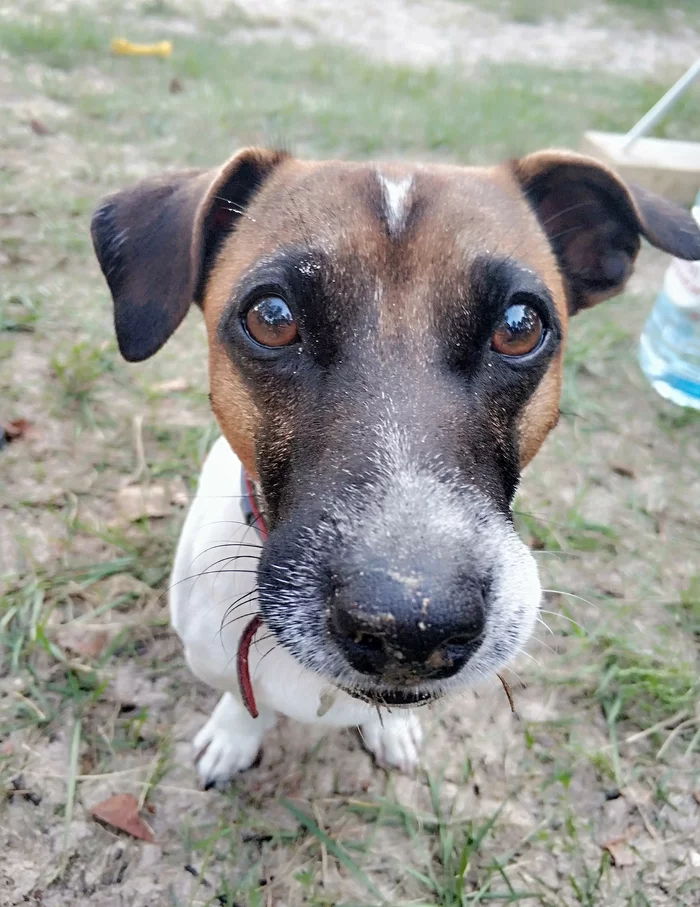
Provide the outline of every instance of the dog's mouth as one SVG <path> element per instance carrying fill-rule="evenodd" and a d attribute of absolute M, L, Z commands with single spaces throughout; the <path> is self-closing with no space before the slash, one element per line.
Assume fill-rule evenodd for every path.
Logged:
<path fill-rule="evenodd" d="M 356 699 L 378 707 L 415 707 L 428 704 L 440 698 L 440 693 L 426 690 L 406 689 L 395 688 L 378 690 L 353 688 L 338 685 L 339 689 Z"/>

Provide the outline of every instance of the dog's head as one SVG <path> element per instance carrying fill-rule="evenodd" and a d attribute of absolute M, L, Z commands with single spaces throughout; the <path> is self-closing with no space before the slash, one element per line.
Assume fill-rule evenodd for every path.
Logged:
<path fill-rule="evenodd" d="M 300 662 L 342 687 L 378 702 L 418 702 L 498 669 L 524 644 L 533 627 L 541 595 L 535 562 L 513 529 L 509 510 L 522 470 L 558 419 L 563 347 L 569 316 L 622 290 L 644 237 L 663 250 L 687 259 L 700 258 L 700 232 L 689 214 L 642 190 L 627 188 L 614 173 L 588 158 L 566 152 L 540 152 L 495 168 L 302 162 L 280 153 L 247 148 L 217 170 L 180 172 L 141 184 L 108 198 L 93 219 L 94 247 L 114 297 L 116 330 L 121 353 L 132 362 L 152 356 L 178 327 L 193 300 L 203 308 L 208 332 L 211 401 L 221 429 L 262 492 L 270 534 L 259 565 L 259 599 L 265 622 Z"/>

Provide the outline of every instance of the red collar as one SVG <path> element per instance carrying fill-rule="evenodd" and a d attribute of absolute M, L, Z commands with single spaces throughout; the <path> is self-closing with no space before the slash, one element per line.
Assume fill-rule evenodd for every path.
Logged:
<path fill-rule="evenodd" d="M 239 686 L 244 705 L 253 718 L 257 718 L 259 713 L 256 703 L 249 667 L 249 650 L 257 631 L 263 624 L 262 616 L 258 613 L 253 616 L 241 634 L 238 647 L 236 663 Z M 243 477 L 247 500 L 253 519 L 251 523 L 258 531 L 265 542 L 268 535 L 267 525 L 256 500 L 254 485 L 247 473 L 243 469 Z"/>

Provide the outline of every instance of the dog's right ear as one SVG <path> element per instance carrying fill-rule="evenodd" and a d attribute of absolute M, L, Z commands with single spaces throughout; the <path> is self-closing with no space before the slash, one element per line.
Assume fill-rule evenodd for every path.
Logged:
<path fill-rule="evenodd" d="M 200 303 L 207 276 L 223 241 L 252 198 L 275 167 L 286 157 L 285 153 L 258 149 L 244 149 L 219 169 L 182 171 L 147 180 L 107 198 L 93 216 L 91 226 L 94 249 L 113 298 L 115 327 L 120 353 L 129 361 L 142 361 L 158 351 L 181 323 L 193 301 Z"/>

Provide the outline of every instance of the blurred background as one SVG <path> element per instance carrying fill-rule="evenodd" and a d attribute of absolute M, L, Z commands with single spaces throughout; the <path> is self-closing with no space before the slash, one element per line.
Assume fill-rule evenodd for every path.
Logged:
<path fill-rule="evenodd" d="M 132 367 L 120 360 L 113 335 L 111 305 L 90 246 L 89 217 L 103 194 L 168 167 L 216 165 L 244 144 L 281 145 L 302 156 L 489 163 L 548 145 L 580 148 L 585 130 L 625 133 L 697 57 L 700 45 L 698 0 L 621 0 L 577 5 L 544 0 L 205 0 L 74 0 L 28 0 L 0 5 L 0 553 L 0 904 L 192 905 L 467 905 L 488 903 L 641 907 L 700 904 L 700 738 L 698 648 L 700 641 L 700 416 L 657 399 L 637 368 L 637 343 L 669 259 L 646 248 L 626 294 L 576 318 L 569 341 L 561 423 L 525 477 L 516 505 L 518 525 L 539 558 L 547 599 L 535 642 L 508 675 L 520 718 L 513 718 L 497 680 L 430 714 L 424 772 L 412 780 L 378 771 L 350 733 L 317 736 L 285 722 L 269 739 L 262 763 L 224 796 L 197 791 L 189 742 L 217 698 L 193 680 L 167 627 L 164 592 L 177 534 L 203 457 L 217 434 L 208 406 L 204 332 L 196 311 L 157 358 Z M 153 833 L 147 841 L 95 822 L 91 809 L 113 794 L 130 795 Z M 653 134 L 700 141 L 700 86 L 693 87 Z M 156 46 L 139 56 L 129 42 Z"/>

